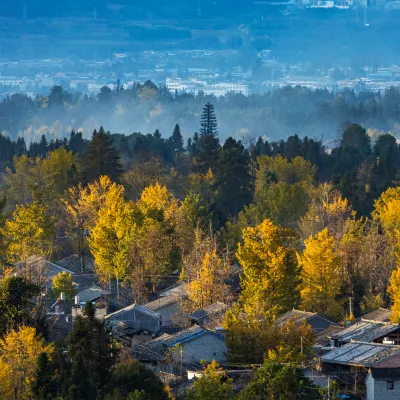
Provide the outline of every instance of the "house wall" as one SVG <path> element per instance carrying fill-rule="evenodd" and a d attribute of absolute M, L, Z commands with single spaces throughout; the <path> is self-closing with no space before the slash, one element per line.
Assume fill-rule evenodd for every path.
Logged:
<path fill-rule="evenodd" d="M 369 373 L 367 378 L 366 381 L 367 399 L 368 400 L 375 400 L 374 391 L 374 382 L 375 382 L 371 374 Z"/>
<path fill-rule="evenodd" d="M 367 400 L 396 400 L 400 399 L 400 381 L 394 381 L 394 390 L 387 390 L 387 381 L 376 380 L 375 381 L 370 373 L 366 381 L 367 393 Z"/>
<path fill-rule="evenodd" d="M 183 355 L 183 362 L 187 364 L 198 363 L 202 360 L 206 360 L 208 363 L 214 360 L 218 362 L 225 362 L 227 359 L 226 355 L 227 351 L 225 343 L 221 340 L 214 336 L 210 334 L 206 334 L 202 336 L 195 339 L 182 344 L 183 350 L 182 357 Z M 174 351 L 174 358 L 176 362 L 180 362 L 181 354 L 179 350 Z"/>

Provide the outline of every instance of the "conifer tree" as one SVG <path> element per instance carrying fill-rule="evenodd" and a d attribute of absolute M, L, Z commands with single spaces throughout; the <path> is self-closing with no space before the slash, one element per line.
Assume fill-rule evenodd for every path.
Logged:
<path fill-rule="evenodd" d="M 195 141 L 194 137 L 195 154 L 194 161 L 194 171 L 204 174 L 210 169 L 215 170 L 220 149 L 217 126 L 217 119 L 215 115 L 213 104 L 207 103 L 204 108 L 201 118 L 201 126 L 199 139 Z"/>
<path fill-rule="evenodd" d="M 183 139 L 180 128 L 181 127 L 177 124 L 176 124 L 173 132 L 171 138 L 170 136 L 170 141 L 172 145 L 173 149 L 173 151 L 180 153 L 182 153 L 184 144 Z"/>
<path fill-rule="evenodd" d="M 88 145 L 86 152 L 83 158 L 83 176 L 85 182 L 90 182 L 104 175 L 109 176 L 112 180 L 116 180 L 122 172 L 122 163 L 118 152 L 112 143 L 112 140 L 109 133 L 106 133 L 102 127 L 101 127 L 98 133 L 95 129 L 92 139 Z"/>
<path fill-rule="evenodd" d="M 204 106 L 203 111 L 201 117 L 201 126 L 200 133 L 202 137 L 207 136 L 211 136 L 216 137 L 218 136 L 218 132 L 217 127 L 218 129 L 217 119 L 215 115 L 215 113 L 214 106 L 209 102 Z"/>
<path fill-rule="evenodd" d="M 217 190 L 217 197 L 216 201 L 219 214 L 223 220 L 230 216 L 235 216 L 242 210 L 244 206 L 250 203 L 252 199 L 250 167 L 249 165 L 250 157 L 242 144 L 230 137 L 226 141 L 220 153 L 216 169 L 216 182 L 215 186 Z"/>
<path fill-rule="evenodd" d="M 243 231 L 243 243 L 238 246 L 237 257 L 243 269 L 243 276 L 241 280 L 242 293 L 239 298 L 245 312 L 253 318 L 274 317 L 297 306 L 299 301 L 299 273 L 294 246 L 295 234 L 290 230 L 276 226 L 268 218 L 255 228 L 249 227 Z"/>

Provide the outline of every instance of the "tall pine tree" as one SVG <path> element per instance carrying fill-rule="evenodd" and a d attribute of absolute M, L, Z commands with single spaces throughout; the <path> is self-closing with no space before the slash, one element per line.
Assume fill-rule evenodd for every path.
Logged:
<path fill-rule="evenodd" d="M 122 163 L 118 152 L 113 145 L 112 140 L 109 133 L 106 133 L 102 126 L 98 132 L 95 130 L 93 134 L 92 139 L 88 146 L 83 159 L 83 180 L 86 182 L 91 182 L 103 175 L 109 176 L 112 180 L 116 180 L 122 172 Z"/>
<path fill-rule="evenodd" d="M 219 214 L 223 220 L 230 216 L 234 216 L 243 209 L 243 207 L 251 202 L 252 198 L 250 169 L 249 165 L 250 157 L 242 144 L 230 137 L 226 141 L 221 152 L 220 151 L 215 177 L 216 175 L 217 205 L 217 209 Z"/>
<path fill-rule="evenodd" d="M 183 148 L 184 144 L 180 128 L 181 127 L 177 124 L 176 124 L 172 135 L 170 138 L 170 142 L 173 148 L 173 151 L 180 153 L 182 153 L 184 149 Z"/>
<path fill-rule="evenodd" d="M 201 124 L 200 135 L 196 148 L 194 160 L 194 170 L 205 175 L 209 169 L 215 170 L 218 158 L 220 147 L 218 136 L 218 128 L 217 119 L 215 114 L 214 107 L 211 103 L 207 103 L 204 107 L 201 119 Z"/>

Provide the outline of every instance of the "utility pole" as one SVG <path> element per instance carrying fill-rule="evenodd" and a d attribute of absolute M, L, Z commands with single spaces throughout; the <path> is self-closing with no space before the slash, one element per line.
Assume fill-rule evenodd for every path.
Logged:
<path fill-rule="evenodd" d="M 328 393 L 328 400 L 330 400 L 330 377 L 328 374 L 328 387 L 327 385 Z"/>

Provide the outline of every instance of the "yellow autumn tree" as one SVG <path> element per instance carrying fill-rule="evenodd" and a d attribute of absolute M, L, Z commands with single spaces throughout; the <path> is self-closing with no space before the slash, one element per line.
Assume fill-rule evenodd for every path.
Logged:
<path fill-rule="evenodd" d="M 57 298 L 62 292 L 65 293 L 67 299 L 71 300 L 74 296 L 76 292 L 74 289 L 73 285 L 73 281 L 72 274 L 65 272 L 67 271 L 62 271 L 53 278 L 52 283 L 52 288 L 54 296 Z"/>
<path fill-rule="evenodd" d="M 218 301 L 225 302 L 230 299 L 230 291 L 229 286 L 225 283 L 225 279 L 229 276 L 229 265 L 225 265 L 217 253 L 215 249 L 212 253 L 206 253 L 202 263 L 201 269 L 198 272 L 198 277 L 186 285 L 186 289 L 188 294 L 189 299 L 195 309 L 201 308 L 212 304 Z"/>
<path fill-rule="evenodd" d="M 299 274 L 294 243 L 295 235 L 292 230 L 282 228 L 273 224 L 270 220 L 267 219 L 254 228 L 246 228 L 243 232 L 243 244 L 240 244 L 236 255 L 243 269 L 241 284 L 242 291 L 240 297 L 240 303 L 247 314 L 256 318 L 265 317 L 274 317 L 298 305 L 299 297 Z"/>
<path fill-rule="evenodd" d="M 392 302 L 392 306 L 391 308 L 392 312 L 391 317 L 391 321 L 395 323 L 400 324 L 400 268 L 393 271 L 391 276 L 390 285 L 388 289 L 388 293 Z"/>
<path fill-rule="evenodd" d="M 330 234 L 334 236 L 337 242 L 342 238 L 345 221 L 354 217 L 354 213 L 347 199 L 343 198 L 340 193 L 330 184 L 322 184 L 313 190 L 311 203 L 306 215 L 300 220 L 299 226 L 302 237 L 306 239 L 317 234 L 319 232 L 326 228 L 329 229 Z"/>
<path fill-rule="evenodd" d="M 297 255 L 301 273 L 302 282 L 301 287 L 301 302 L 302 308 L 308 311 L 315 312 L 334 319 L 339 319 L 343 312 L 342 308 L 336 299 L 340 292 L 340 262 L 335 250 L 335 238 L 329 234 L 327 227 L 315 236 L 311 237 L 305 241 L 305 248 L 303 253 Z"/>
<path fill-rule="evenodd" d="M 99 212 L 105 208 L 107 209 L 113 204 L 120 203 L 124 198 L 124 186 L 112 182 L 108 176 L 103 176 L 86 187 L 80 186 L 69 189 L 64 200 L 64 204 L 66 216 L 66 233 L 76 253 L 80 253 L 83 262 L 83 254 L 88 251 L 88 238 L 89 234 L 96 225 L 99 218 Z"/>
<path fill-rule="evenodd" d="M 17 206 L 12 219 L 6 221 L 4 228 L 5 241 L 7 248 L 7 253 L 9 261 L 13 263 L 18 262 L 25 262 L 30 256 L 41 256 L 47 258 L 53 253 L 55 241 L 54 240 L 55 233 L 54 222 L 54 218 L 46 214 L 46 210 L 44 206 L 37 202 L 31 204 L 21 205 Z"/>
<path fill-rule="evenodd" d="M 37 336 L 34 328 L 30 327 L 22 327 L 17 331 L 11 331 L 4 339 L 0 340 L 0 394 L 2 399 L 10 399 L 27 400 L 32 398 L 31 393 L 31 385 L 34 380 L 38 356 L 42 353 L 52 354 L 53 349 L 51 345 L 46 345 L 43 339 Z"/>
<path fill-rule="evenodd" d="M 99 212 L 97 223 L 92 230 L 88 240 L 90 249 L 95 261 L 97 274 L 105 282 L 112 278 L 119 280 L 124 279 L 130 266 L 129 251 L 129 247 L 133 239 L 132 236 L 136 227 L 136 218 L 135 207 L 133 203 L 127 202 L 122 198 L 118 196 L 106 197 L 104 206 Z"/>
<path fill-rule="evenodd" d="M 400 187 L 387 189 L 375 202 L 374 206 L 373 217 L 375 220 L 379 221 L 387 234 L 391 239 L 396 240 L 397 238 L 397 234 L 400 228 Z"/>
<path fill-rule="evenodd" d="M 168 191 L 166 187 L 161 185 L 157 182 L 156 184 L 149 186 L 144 189 L 138 202 L 138 206 L 144 214 L 148 214 L 155 211 L 163 212 L 169 208 L 174 200 L 172 196 Z"/>

